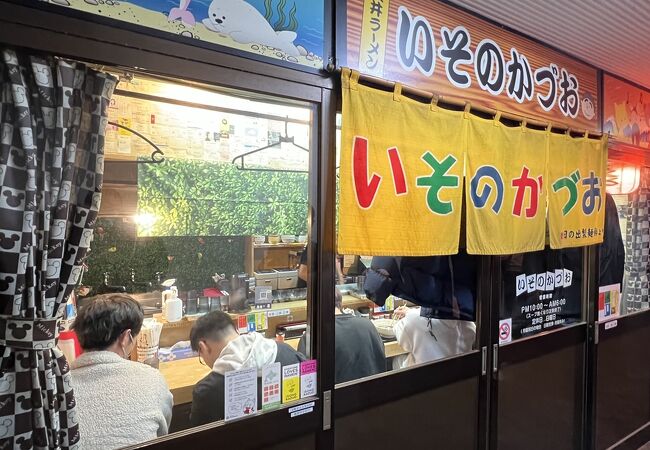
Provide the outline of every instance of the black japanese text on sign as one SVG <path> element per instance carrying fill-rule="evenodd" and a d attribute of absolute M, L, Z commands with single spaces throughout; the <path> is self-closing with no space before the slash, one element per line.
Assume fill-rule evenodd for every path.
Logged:
<path fill-rule="evenodd" d="M 577 128 L 598 130 L 596 70 L 521 37 L 495 27 L 452 7 L 434 2 L 424 4 L 415 0 L 348 0 L 348 21 L 347 64 L 363 72 L 445 95 L 452 95 L 494 108 L 530 116 L 536 116 L 552 122 L 566 123 Z"/>

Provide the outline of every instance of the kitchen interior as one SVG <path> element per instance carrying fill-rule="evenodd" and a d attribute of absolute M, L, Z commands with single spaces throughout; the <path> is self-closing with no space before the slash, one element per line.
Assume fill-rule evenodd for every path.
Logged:
<path fill-rule="evenodd" d="M 290 103 L 259 95 L 116 71 L 121 78 L 110 106 L 105 149 L 105 174 L 102 203 L 91 249 L 76 296 L 77 308 L 100 293 L 127 292 L 142 304 L 146 319 L 142 334 L 149 337 L 133 351 L 132 359 L 155 365 L 164 374 L 175 400 L 173 431 L 186 428 L 193 387 L 208 371 L 189 348 L 189 334 L 194 320 L 215 309 L 230 313 L 240 333 L 258 331 L 297 347 L 299 339 L 308 329 L 308 287 L 297 275 L 302 251 L 307 251 L 309 151 L 312 146 L 312 109 L 307 105 Z M 363 291 L 363 271 L 371 259 L 340 255 L 339 260 L 346 283 L 339 286 L 345 308 L 365 317 L 388 321 L 393 308 L 392 299 L 381 309 L 365 298 Z M 387 359 L 404 353 L 394 340 L 390 327 L 377 326 L 386 341 Z"/>

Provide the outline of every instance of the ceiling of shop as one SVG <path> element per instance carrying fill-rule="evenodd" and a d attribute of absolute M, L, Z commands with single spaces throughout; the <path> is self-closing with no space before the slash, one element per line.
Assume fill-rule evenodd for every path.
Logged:
<path fill-rule="evenodd" d="M 544 42 L 575 56 L 591 64 L 644 86 L 650 88 L 650 2 L 643 0 L 448 0 L 454 4 L 459 5 L 522 33 Z"/>

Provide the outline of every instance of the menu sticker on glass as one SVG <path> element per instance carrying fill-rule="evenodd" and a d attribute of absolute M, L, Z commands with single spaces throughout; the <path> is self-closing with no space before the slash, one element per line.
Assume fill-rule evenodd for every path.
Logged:
<path fill-rule="evenodd" d="M 238 316 L 238 330 L 240 334 L 249 332 L 248 331 L 248 323 L 247 316 L 245 315 L 242 315 Z"/>
<path fill-rule="evenodd" d="M 307 398 L 305 397 L 315 396 L 317 392 L 317 360 L 309 360 L 301 363 L 300 366 L 300 376 L 301 398 Z"/>
<path fill-rule="evenodd" d="M 300 398 L 300 365 L 298 363 L 282 367 L 282 403 L 287 403 L 301 399 Z"/>
<path fill-rule="evenodd" d="M 225 421 L 236 419 L 257 412 L 257 368 L 251 368 L 242 370 L 226 372 L 224 378 L 224 386 L 225 392 L 224 407 Z"/>
<path fill-rule="evenodd" d="M 256 331 L 256 317 L 254 313 L 250 313 L 246 316 L 247 318 L 247 330 L 248 332 L 252 332 Z"/>
<path fill-rule="evenodd" d="M 598 320 L 601 321 L 611 318 L 620 316 L 620 306 L 621 301 L 620 284 L 612 284 L 614 285 L 603 286 L 599 287 L 598 308 Z"/>
<path fill-rule="evenodd" d="M 267 317 L 266 312 L 258 312 L 260 313 L 256 313 L 256 329 L 259 331 L 266 330 L 268 326 L 267 323 Z"/>
<path fill-rule="evenodd" d="M 281 363 L 277 362 L 263 367 L 262 372 L 262 409 L 265 410 L 273 409 L 279 407 L 281 403 L 281 371 L 282 373 Z"/>

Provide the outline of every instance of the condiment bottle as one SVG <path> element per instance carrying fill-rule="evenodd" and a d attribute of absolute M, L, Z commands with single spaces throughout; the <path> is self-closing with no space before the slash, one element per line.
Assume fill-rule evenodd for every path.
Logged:
<path fill-rule="evenodd" d="M 182 299 L 178 298 L 176 290 L 172 290 L 171 296 L 167 298 L 164 308 L 165 318 L 168 322 L 175 322 L 181 320 L 183 313 L 183 308 Z"/>

